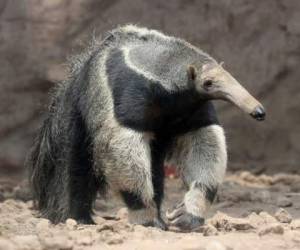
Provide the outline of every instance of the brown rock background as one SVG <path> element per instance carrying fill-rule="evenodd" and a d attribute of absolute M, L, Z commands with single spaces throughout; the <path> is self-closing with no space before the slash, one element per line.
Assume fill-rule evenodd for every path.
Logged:
<path fill-rule="evenodd" d="M 174 0 L 170 1 L 150 0 L 45 0 L 0 0 L 0 173 L 14 173 L 22 170 L 25 155 L 33 141 L 34 134 L 42 119 L 41 111 L 48 101 L 47 92 L 54 82 L 66 78 L 65 64 L 67 56 L 78 52 L 93 34 L 100 34 L 115 27 L 119 24 L 134 23 L 161 30 L 167 33 L 184 38 L 208 52 L 218 60 L 225 62 L 225 67 L 264 104 L 267 110 L 267 122 L 258 123 L 229 104 L 218 105 L 221 119 L 227 132 L 231 169 L 253 169 L 271 172 L 280 171 L 300 172 L 300 82 L 300 1 L 296 0 L 251 0 Z"/>

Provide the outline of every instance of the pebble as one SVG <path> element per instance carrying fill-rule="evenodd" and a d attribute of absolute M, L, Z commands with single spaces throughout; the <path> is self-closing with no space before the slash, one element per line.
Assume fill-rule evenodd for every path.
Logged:
<path fill-rule="evenodd" d="M 114 229 L 113 225 L 110 223 L 104 223 L 106 224 L 102 224 L 97 226 L 97 232 L 108 231 L 113 231 Z"/>
<path fill-rule="evenodd" d="M 70 230 L 72 230 L 76 228 L 77 224 L 77 223 L 74 219 L 68 218 L 66 221 L 66 227 Z"/>
<path fill-rule="evenodd" d="M 264 222 L 267 224 L 272 223 L 276 223 L 277 221 L 275 218 L 268 213 L 263 211 L 264 212 L 260 212 L 259 215 L 262 219 L 263 217 Z"/>
<path fill-rule="evenodd" d="M 124 207 L 120 209 L 119 209 L 116 215 L 117 218 L 121 220 L 127 220 L 128 218 L 128 209 Z"/>
<path fill-rule="evenodd" d="M 273 233 L 274 234 L 283 234 L 284 232 L 284 228 L 278 223 L 272 223 L 274 224 L 267 225 L 263 227 L 258 231 L 258 235 L 261 236 Z"/>
<path fill-rule="evenodd" d="M 115 235 L 113 236 L 107 240 L 106 241 L 107 244 L 111 245 L 120 244 L 124 242 L 123 238 L 122 237 L 118 235 Z"/>
<path fill-rule="evenodd" d="M 92 244 L 93 242 L 93 241 L 92 237 L 88 236 L 82 236 L 81 238 L 80 236 L 77 240 L 77 244 L 82 245 L 83 245 L 87 246 Z"/>
<path fill-rule="evenodd" d="M 297 220 L 293 220 L 290 225 L 292 230 L 296 230 L 300 229 L 300 219 L 295 219 Z"/>
<path fill-rule="evenodd" d="M 38 231 L 44 231 L 48 229 L 50 225 L 50 221 L 47 219 L 41 218 L 43 219 L 39 219 L 41 220 L 37 223 L 36 228 Z"/>
<path fill-rule="evenodd" d="M 277 206 L 280 207 L 289 207 L 293 205 L 292 201 L 288 198 L 283 196 L 284 197 L 278 197 L 276 203 Z"/>
<path fill-rule="evenodd" d="M 290 223 L 292 221 L 292 217 L 285 209 L 281 208 L 279 208 L 275 214 L 274 216 L 279 222 L 284 223 Z"/>
<path fill-rule="evenodd" d="M 248 219 L 240 218 L 235 218 L 231 217 L 226 214 L 219 212 L 217 212 L 217 213 L 210 221 L 211 224 L 218 229 L 224 229 L 225 231 L 240 230 L 244 230 L 253 229 L 253 227 Z"/>
<path fill-rule="evenodd" d="M 34 204 L 33 200 L 29 200 L 31 201 L 27 201 L 26 204 L 27 208 L 33 209 L 34 208 Z"/>
<path fill-rule="evenodd" d="M 218 235 L 218 231 L 213 225 L 209 224 L 207 226 L 206 224 L 203 228 L 203 236 L 211 236 Z"/>
<path fill-rule="evenodd" d="M 255 228 L 259 227 L 260 225 L 264 224 L 264 219 L 256 213 L 252 212 L 249 216 L 248 214 L 248 218 L 251 225 Z"/>

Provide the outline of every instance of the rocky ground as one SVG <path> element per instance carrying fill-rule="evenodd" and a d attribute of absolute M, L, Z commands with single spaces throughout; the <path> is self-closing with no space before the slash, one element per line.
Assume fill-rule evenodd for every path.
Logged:
<path fill-rule="evenodd" d="M 33 204 L 24 187 L 3 179 L 0 184 L 0 250 L 40 250 L 45 249 L 54 250 L 134 249 L 150 250 L 154 249 L 219 250 L 239 249 L 244 250 L 265 249 L 300 249 L 300 176 L 294 175 L 279 174 L 272 176 L 255 176 L 247 172 L 232 175 L 229 174 L 220 190 L 216 201 L 204 226 L 200 228 L 196 232 L 188 233 L 178 232 L 174 227 L 166 232 L 153 228 L 147 228 L 136 225 L 127 224 L 127 212 L 120 201 L 114 198 L 106 201 L 98 199 L 96 203 L 96 213 L 95 218 L 97 225 L 90 226 L 77 224 L 75 220 L 69 219 L 63 224 L 53 225 L 46 219 L 38 218 L 38 213 L 32 209 Z M 168 179 L 166 185 L 166 195 L 164 210 L 171 207 L 182 198 L 184 191 L 179 179 Z"/>

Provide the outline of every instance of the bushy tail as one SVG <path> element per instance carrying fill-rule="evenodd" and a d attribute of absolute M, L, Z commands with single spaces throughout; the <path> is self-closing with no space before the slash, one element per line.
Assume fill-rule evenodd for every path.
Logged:
<path fill-rule="evenodd" d="M 68 175 L 66 167 L 63 167 L 63 159 L 60 159 L 62 152 L 60 152 L 63 148 L 58 140 L 59 136 L 57 134 L 57 127 L 51 113 L 48 113 L 48 117 L 45 119 L 34 144 L 27 158 L 26 164 L 29 174 L 29 181 L 35 202 L 35 206 L 41 211 L 42 216 L 48 218 L 54 222 L 58 222 L 64 220 L 68 213 L 66 207 L 63 203 L 67 201 L 66 193 L 67 193 L 66 179 Z"/>
<path fill-rule="evenodd" d="M 47 192 L 45 183 L 47 183 L 47 179 L 46 176 L 54 170 L 55 166 L 53 161 L 51 157 L 52 152 L 51 147 L 51 139 L 50 134 L 51 134 L 49 122 L 49 119 L 46 119 L 43 125 L 40 129 L 39 133 L 29 155 L 26 163 L 29 173 L 29 182 L 31 185 L 34 197 L 38 202 L 38 207 L 41 208 L 45 206 L 45 199 L 47 195 Z"/>
<path fill-rule="evenodd" d="M 87 114 L 90 107 L 87 103 L 88 98 L 87 94 L 89 86 L 88 73 L 92 66 L 91 61 L 95 53 L 101 53 L 102 49 L 114 38 L 109 36 L 99 44 L 93 45 L 88 51 L 73 59 L 71 63 L 71 78 L 54 88 L 52 103 L 34 144 L 26 162 L 27 167 L 29 174 L 29 179 L 35 200 L 36 207 L 41 211 L 42 215 L 55 223 L 63 221 L 69 217 L 82 219 L 83 216 L 87 220 L 89 214 L 98 189 L 105 190 L 105 178 L 100 178 L 101 171 L 99 170 L 96 177 L 93 166 L 93 146 L 91 134 L 87 127 Z"/>

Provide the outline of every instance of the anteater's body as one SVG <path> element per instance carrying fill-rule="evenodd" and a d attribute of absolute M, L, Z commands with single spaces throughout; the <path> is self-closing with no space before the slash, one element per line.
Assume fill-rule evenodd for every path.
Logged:
<path fill-rule="evenodd" d="M 54 91 L 50 108 L 28 160 L 34 193 L 43 216 L 56 223 L 71 217 L 85 223 L 92 223 L 91 212 L 97 191 L 104 193 L 108 188 L 119 192 L 129 208 L 130 222 L 166 228 L 160 216 L 160 208 L 163 195 L 164 163 L 168 161 L 177 166 L 184 182 L 188 190 L 183 203 L 167 216 L 172 224 L 190 229 L 202 223 L 205 211 L 214 198 L 218 186 L 221 182 L 225 172 L 227 161 L 226 145 L 223 131 L 218 122 L 214 108 L 210 100 L 220 98 L 199 89 L 203 82 L 197 74 L 206 72 L 203 66 L 208 65 L 207 73 L 217 69 L 214 75 L 222 74 L 223 80 L 231 77 L 213 58 L 182 40 L 167 36 L 159 32 L 130 25 L 115 29 L 101 42 L 93 47 L 73 62 L 70 79 L 60 84 Z"/>

